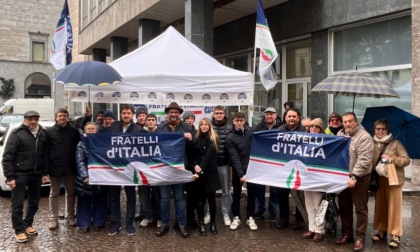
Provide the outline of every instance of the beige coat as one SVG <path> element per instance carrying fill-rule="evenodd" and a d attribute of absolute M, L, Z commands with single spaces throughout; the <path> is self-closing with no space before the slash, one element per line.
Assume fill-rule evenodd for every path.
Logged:
<path fill-rule="evenodd" d="M 404 183 L 405 179 L 405 172 L 404 168 L 410 164 L 410 159 L 406 151 L 404 146 L 397 140 L 391 138 L 386 142 L 390 143 L 390 145 L 386 154 L 392 158 L 397 171 L 398 181 L 398 182 L 401 187 Z M 372 166 L 375 168 L 380 154 L 385 145 L 383 144 L 379 144 L 378 142 L 374 141 L 374 152 L 372 160 Z"/>
<path fill-rule="evenodd" d="M 350 174 L 360 177 L 370 174 L 372 167 L 373 146 L 373 142 L 372 138 L 366 130 L 362 128 L 358 125 L 350 132 L 349 136 L 351 137 L 351 141 L 349 149 L 350 159 L 349 170 L 350 168 Z M 337 136 L 347 136 L 344 129 L 338 132 Z"/>

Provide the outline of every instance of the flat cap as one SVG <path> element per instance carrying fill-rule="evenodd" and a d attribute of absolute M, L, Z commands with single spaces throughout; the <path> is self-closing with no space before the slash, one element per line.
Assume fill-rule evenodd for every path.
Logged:
<path fill-rule="evenodd" d="M 38 117 L 39 118 L 40 116 L 38 112 L 31 110 L 24 113 L 24 118 L 34 117 Z"/>
<path fill-rule="evenodd" d="M 273 107 L 267 107 L 264 112 L 265 113 L 269 112 L 273 113 L 277 113 L 276 109 Z"/>

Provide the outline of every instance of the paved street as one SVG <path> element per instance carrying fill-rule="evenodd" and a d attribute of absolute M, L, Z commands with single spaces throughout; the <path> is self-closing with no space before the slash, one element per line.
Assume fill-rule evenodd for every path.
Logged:
<path fill-rule="evenodd" d="M 156 226 L 138 229 L 136 236 L 127 236 L 124 227 L 116 236 L 107 236 L 107 229 L 96 232 L 92 230 L 86 234 L 75 228 L 67 228 L 65 220 L 60 220 L 59 230 L 51 231 L 47 229 L 48 198 L 44 195 L 41 200 L 40 209 L 36 217 L 35 225 L 39 230 L 39 234 L 30 238 L 28 242 L 23 244 L 16 244 L 10 218 L 10 197 L 0 197 L 0 251 L 126 251 L 157 251 L 161 252 L 168 251 L 315 251 L 352 251 L 352 245 L 340 246 L 335 245 L 333 237 L 329 237 L 320 243 L 315 243 L 310 240 L 305 240 L 301 238 L 303 231 L 295 231 L 291 228 L 284 230 L 277 230 L 274 224 L 264 220 L 257 220 L 258 231 L 250 231 L 244 223 L 235 231 L 231 231 L 226 227 L 222 225 L 221 216 L 218 216 L 218 235 L 209 234 L 205 237 L 200 236 L 196 230 L 190 230 L 191 237 L 185 239 L 181 238 L 179 234 L 172 230 L 166 235 L 160 238 L 155 236 Z M 401 247 L 398 251 L 419 251 L 420 243 L 420 234 L 417 233 L 420 228 L 420 196 L 404 196 L 403 224 L 404 234 Z M 369 203 L 370 210 L 367 247 L 367 251 L 389 251 L 386 243 L 372 244 L 370 238 L 373 234 L 372 228 L 374 200 L 371 196 Z M 59 199 L 63 202 L 65 196 L 61 195 Z M 242 212 L 245 215 L 245 209 L 241 208 Z M 220 198 L 218 198 L 218 205 L 220 204 Z"/>

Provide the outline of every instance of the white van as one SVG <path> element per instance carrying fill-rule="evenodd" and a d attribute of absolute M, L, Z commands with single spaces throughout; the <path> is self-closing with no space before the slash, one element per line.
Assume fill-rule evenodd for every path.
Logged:
<path fill-rule="evenodd" d="M 54 121 L 55 117 L 54 100 L 52 99 L 32 99 L 34 98 L 27 99 L 23 99 L 17 98 L 15 99 L 10 99 L 5 102 L 0 108 L 0 116 L 6 114 L 24 114 L 26 111 L 33 110 L 37 111 L 40 115 L 40 121 Z"/>

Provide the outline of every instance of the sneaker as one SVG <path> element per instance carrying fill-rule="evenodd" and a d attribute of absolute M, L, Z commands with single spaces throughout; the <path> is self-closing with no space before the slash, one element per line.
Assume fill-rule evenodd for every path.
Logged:
<path fill-rule="evenodd" d="M 205 215 L 204 220 L 204 224 L 206 224 L 210 223 L 210 214 L 209 213 Z"/>
<path fill-rule="evenodd" d="M 76 222 L 75 218 L 69 218 L 68 221 L 68 225 L 71 227 L 75 227 L 76 226 Z"/>
<path fill-rule="evenodd" d="M 30 235 L 34 235 L 38 233 L 36 229 L 31 226 L 32 227 L 27 227 L 25 231 L 25 233 Z"/>
<path fill-rule="evenodd" d="M 250 229 L 253 230 L 257 230 L 257 226 L 253 217 L 248 217 L 250 218 L 246 221 L 246 225 L 249 226 Z"/>
<path fill-rule="evenodd" d="M 232 230 L 236 230 L 241 223 L 241 221 L 237 215 L 235 218 L 234 216 L 232 223 L 230 225 L 230 229 Z"/>
<path fill-rule="evenodd" d="M 147 227 L 148 225 L 151 221 L 147 219 L 143 219 L 140 223 L 139 225 L 142 227 Z"/>
<path fill-rule="evenodd" d="M 58 228 L 58 221 L 56 220 L 52 220 L 50 221 L 48 226 L 49 230 L 54 230 Z"/>
<path fill-rule="evenodd" d="M 223 218 L 224 222 L 225 227 L 226 226 L 230 226 L 231 224 L 231 220 L 228 214 L 224 214 Z"/>
<path fill-rule="evenodd" d="M 276 223 L 276 213 L 270 213 L 268 221 L 274 223 Z"/>
<path fill-rule="evenodd" d="M 254 216 L 255 219 L 264 219 L 264 211 L 257 211 Z"/>
<path fill-rule="evenodd" d="M 21 234 L 16 234 L 15 237 L 16 241 L 19 243 L 27 242 L 28 239 L 26 234 L 24 233 L 19 233 Z"/>
<path fill-rule="evenodd" d="M 114 224 L 108 231 L 108 235 L 112 236 L 116 234 L 120 229 L 121 231 L 121 224 L 119 223 L 114 223 Z"/>
<path fill-rule="evenodd" d="M 161 220 L 157 220 L 157 228 L 163 227 L 162 226 L 162 221 Z"/>
<path fill-rule="evenodd" d="M 136 231 L 133 225 L 131 223 L 126 225 L 127 235 L 131 236 L 135 234 Z"/>

